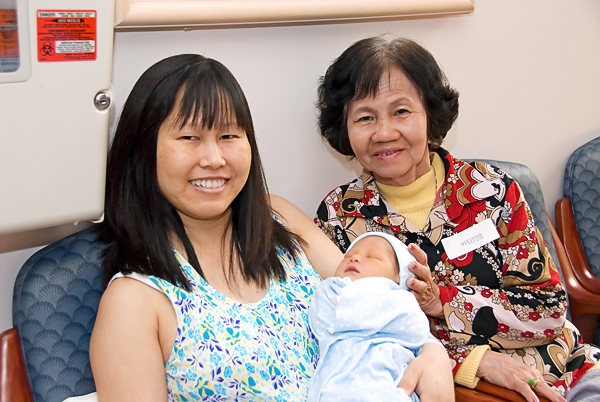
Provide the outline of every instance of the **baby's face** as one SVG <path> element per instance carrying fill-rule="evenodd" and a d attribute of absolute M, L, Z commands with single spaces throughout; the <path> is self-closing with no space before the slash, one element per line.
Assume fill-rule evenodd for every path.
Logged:
<path fill-rule="evenodd" d="M 376 236 L 369 236 L 364 238 L 354 245 L 345 255 L 335 272 L 335 277 L 349 277 L 352 281 L 363 278 L 370 277 L 384 277 L 392 280 L 398 284 L 399 279 L 396 255 L 392 247 L 386 239 Z"/>

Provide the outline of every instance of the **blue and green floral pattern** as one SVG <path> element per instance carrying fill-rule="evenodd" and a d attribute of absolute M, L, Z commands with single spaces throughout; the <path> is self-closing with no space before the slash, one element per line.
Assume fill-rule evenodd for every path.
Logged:
<path fill-rule="evenodd" d="M 308 307 L 314 291 L 322 281 L 301 251 L 296 260 L 289 253 L 278 251 L 287 273 L 287 280 L 283 282 L 272 280 L 267 294 L 260 302 L 245 304 L 236 302 L 212 288 L 178 252 L 174 251 L 182 269 L 191 284 L 193 294 L 155 277 L 148 276 L 169 298 L 177 314 L 178 328 L 174 348 L 165 366 L 169 401 L 305 401 L 307 396 L 309 380 L 318 361 L 318 345 L 308 327 Z"/>

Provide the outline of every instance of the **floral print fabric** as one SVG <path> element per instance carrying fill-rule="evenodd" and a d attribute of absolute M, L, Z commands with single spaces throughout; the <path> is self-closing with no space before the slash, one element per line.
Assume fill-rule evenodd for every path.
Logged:
<path fill-rule="evenodd" d="M 229 299 L 211 287 L 178 252 L 174 251 L 177 259 L 193 290 L 192 294 L 154 276 L 148 276 L 169 298 L 175 310 L 178 324 L 176 340 L 173 350 L 165 366 L 169 401 L 305 401 L 308 391 L 308 384 L 318 360 L 318 346 L 308 327 L 308 308 L 313 292 L 322 281 L 301 251 L 295 257 L 279 250 L 279 256 L 286 269 L 287 281 L 281 282 L 272 279 L 268 293 L 260 302 L 244 304 Z"/>
<path fill-rule="evenodd" d="M 455 373 L 470 351 L 477 345 L 487 345 L 537 368 L 563 394 L 590 368 L 599 360 L 600 349 L 583 344 L 578 331 L 566 319 L 566 296 L 556 267 L 535 224 L 529 207 L 518 184 L 501 169 L 479 162 L 468 163 L 454 158 L 441 147 L 438 152 L 444 163 L 446 178 L 438 193 L 424 229 L 420 230 L 381 198 L 373 177 L 369 172 L 329 193 L 319 206 L 315 222 L 344 252 L 354 238 L 367 231 L 379 231 L 393 234 L 406 244 L 415 243 L 426 252 L 434 280 L 440 287 L 445 319 L 430 318 L 431 331 L 446 347 Z M 496 225 L 501 238 L 453 260 L 447 257 L 441 241 L 488 218 Z"/>

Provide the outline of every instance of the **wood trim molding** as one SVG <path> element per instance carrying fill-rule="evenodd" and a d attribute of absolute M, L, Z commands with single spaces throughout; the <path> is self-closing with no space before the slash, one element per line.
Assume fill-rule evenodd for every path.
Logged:
<path fill-rule="evenodd" d="M 475 0 L 291 0 L 283 2 L 274 0 L 116 0 L 115 9 L 115 30 L 157 30 L 161 29 L 234 27 L 272 25 L 287 25 L 366 21 L 409 18 L 419 18 L 473 13 Z"/>

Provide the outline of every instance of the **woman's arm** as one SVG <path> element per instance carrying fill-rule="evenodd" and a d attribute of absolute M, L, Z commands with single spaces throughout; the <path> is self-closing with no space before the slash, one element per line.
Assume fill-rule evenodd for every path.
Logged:
<path fill-rule="evenodd" d="M 508 198 L 513 206 L 513 214 L 506 219 L 507 223 L 501 231 L 500 243 L 508 250 L 511 246 L 509 238 L 516 238 L 512 233 L 522 233 L 517 239 L 524 244 L 527 240 L 525 228 L 531 228 L 530 237 L 534 239 L 530 244 L 529 255 L 542 255 L 543 273 L 537 281 L 517 283 L 512 278 L 511 286 L 507 286 L 503 289 L 491 289 L 483 287 L 473 288 L 478 291 L 461 295 L 463 299 L 455 303 L 454 309 L 449 308 L 448 299 L 444 305 L 440 293 L 440 288 L 433 282 L 425 253 L 413 244 L 408 247 L 418 261 L 410 267 L 418 279 L 412 279 L 407 282 L 422 308 L 429 316 L 442 318 L 449 327 L 453 325 L 446 318 L 454 311 L 469 303 L 477 306 L 486 305 L 480 301 L 495 300 L 490 296 L 495 294 L 502 303 L 501 308 L 495 303 L 489 303 L 498 317 L 509 317 L 501 324 L 507 327 L 505 323 L 511 323 L 514 330 L 535 332 L 534 328 L 544 320 L 555 323 L 551 328 L 560 327 L 564 318 L 559 309 L 552 314 L 543 314 L 547 317 L 531 320 L 512 312 L 513 306 L 510 295 L 517 292 L 526 296 L 530 303 L 537 302 L 549 309 L 554 307 L 550 302 L 545 305 L 545 299 L 542 291 L 559 285 L 558 275 L 541 236 L 533 223 L 529 209 L 517 183 L 513 182 Z M 500 353 L 489 350 L 474 364 L 476 378 L 484 378 L 489 382 L 521 393 L 529 402 L 537 401 L 536 393 L 556 402 L 565 400 L 560 395 L 545 383 L 539 371 Z M 505 270 L 525 270 L 521 266 L 530 266 L 528 255 L 521 255 L 516 252 L 504 260 L 513 261 Z M 517 339 L 511 341 L 515 343 L 522 342 L 517 347 L 527 346 L 532 343 L 531 339 Z M 533 390 L 529 387 L 528 380 L 541 380 Z M 564 296 L 562 290 L 557 290 L 555 299 L 560 301 Z M 554 331 L 547 331 L 543 334 L 551 338 Z M 454 346 L 450 343 L 448 353 L 452 355 Z M 487 298 L 481 297 L 484 292 L 488 293 Z M 501 314 L 505 309 L 511 314 Z M 491 345 L 497 339 L 492 336 Z M 541 337 L 543 342 L 548 342 L 547 338 Z M 474 303 L 477 298 L 480 303 Z M 501 345 L 503 340 L 499 339 Z"/>
<path fill-rule="evenodd" d="M 90 361 L 100 402 L 122 401 L 159 402 L 167 402 L 167 391 L 164 365 L 173 347 L 177 329 L 176 317 L 170 302 L 165 295 L 134 279 L 121 278 L 114 281 L 107 289 L 101 299 L 95 324 L 90 343 Z"/>
<path fill-rule="evenodd" d="M 408 284 L 414 292 L 423 310 L 431 316 L 441 318 L 449 328 L 448 334 L 454 345 L 469 341 L 463 334 L 475 334 L 481 339 L 487 338 L 491 347 L 510 349 L 547 344 L 560 333 L 565 320 L 566 302 L 565 292 L 560 282 L 560 277 L 539 231 L 533 221 L 532 214 L 519 186 L 512 178 L 505 176 L 506 192 L 500 203 L 504 207 L 496 223 L 500 237 L 497 244 L 503 266 L 495 267 L 495 272 L 489 267 L 481 267 L 482 275 L 501 275 L 501 288 L 490 288 L 477 283 L 477 267 L 469 269 L 475 273 L 472 282 L 454 286 L 450 285 L 437 287 L 432 283 L 430 267 L 419 267 L 413 271 L 419 279 Z M 422 265 L 427 265 L 427 260 L 414 255 Z M 436 298 L 435 303 L 426 304 L 427 298 Z M 456 261 L 456 272 L 461 273 L 460 266 Z M 497 323 L 491 326 L 482 325 L 482 323 Z M 441 316 L 440 305 L 444 309 Z"/>
<path fill-rule="evenodd" d="M 489 350 L 487 350 L 476 367 L 476 378 L 483 378 L 490 383 L 519 392 L 529 402 L 535 402 L 539 400 L 535 394 L 544 396 L 554 402 L 564 402 L 564 398 L 559 395 L 556 391 L 546 384 L 539 370 L 511 358 L 504 354 Z M 427 259 L 425 253 L 412 243 L 408 248 L 417 260 L 417 263 L 412 263 L 410 268 L 419 279 L 410 278 L 407 282 L 425 313 L 431 316 L 443 317 L 443 311 L 438 286 L 432 281 L 429 269 L 427 267 Z M 538 380 L 537 385 L 533 390 L 529 385 L 528 380 Z"/>
<path fill-rule="evenodd" d="M 284 225 L 291 231 L 301 237 L 307 244 L 300 244 L 311 264 L 323 279 L 333 276 L 336 268 L 344 256 L 341 252 L 314 223 L 309 217 L 291 203 L 283 198 L 275 195 L 271 195 L 271 204 L 274 211 L 280 215 L 283 220 Z"/>
<path fill-rule="evenodd" d="M 440 344 L 429 342 L 422 347 L 421 352 L 415 359 L 410 362 L 399 385 L 409 396 L 414 390 L 418 393 L 422 402 L 450 402 L 454 401 L 454 387 L 451 366 L 445 350 Z"/>

